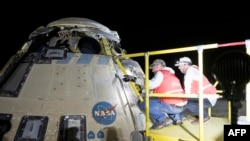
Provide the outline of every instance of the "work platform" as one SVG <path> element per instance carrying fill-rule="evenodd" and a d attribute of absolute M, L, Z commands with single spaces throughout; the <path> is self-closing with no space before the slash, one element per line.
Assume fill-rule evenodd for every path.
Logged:
<path fill-rule="evenodd" d="M 157 130 L 150 130 L 149 135 L 150 136 L 152 141 L 166 141 L 164 140 L 171 141 L 199 141 L 200 137 L 199 136 L 199 124 L 197 125 L 192 125 L 191 122 L 190 118 L 186 118 L 188 119 L 184 120 L 182 125 L 173 125 Z M 204 138 L 203 136 L 204 141 L 224 141 L 224 125 L 229 125 L 231 124 L 228 117 L 228 101 L 225 99 L 221 98 L 220 100 L 219 98 L 216 104 L 211 110 L 211 117 L 212 115 L 210 122 L 206 124 L 204 124 L 204 128 L 203 132 L 204 134 Z M 239 109 L 238 113 L 238 117 L 243 116 L 246 114 L 246 104 L 245 100 L 241 100 L 242 108 Z M 184 115 L 188 115 L 190 114 L 187 110 L 186 112 L 185 110 Z"/>
<path fill-rule="evenodd" d="M 157 130 L 150 130 L 150 131 L 149 135 L 153 137 L 151 140 L 153 141 L 157 141 L 159 140 L 164 141 L 162 140 L 173 141 L 199 141 L 199 125 L 192 125 L 190 120 L 188 119 L 186 119 L 183 123 L 182 125 L 173 125 Z M 205 124 L 204 125 L 204 141 L 223 141 L 224 135 L 223 130 L 224 132 L 224 125 L 229 125 L 230 123 L 228 119 L 227 118 L 215 117 L 211 117 L 211 121 L 209 123 Z"/>

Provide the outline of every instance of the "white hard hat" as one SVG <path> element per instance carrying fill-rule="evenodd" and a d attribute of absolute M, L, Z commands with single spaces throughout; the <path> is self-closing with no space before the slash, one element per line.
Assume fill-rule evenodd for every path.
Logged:
<path fill-rule="evenodd" d="M 176 62 L 175 66 L 179 66 L 181 64 L 187 64 L 191 65 L 192 64 L 192 60 L 188 57 L 182 57 L 179 59 L 180 60 Z"/>

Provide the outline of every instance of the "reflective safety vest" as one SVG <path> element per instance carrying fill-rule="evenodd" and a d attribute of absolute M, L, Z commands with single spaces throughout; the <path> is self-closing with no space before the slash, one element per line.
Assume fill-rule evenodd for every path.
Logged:
<path fill-rule="evenodd" d="M 217 90 L 216 90 L 215 86 L 212 85 L 207 78 L 207 76 L 206 78 L 203 74 L 203 93 L 206 94 L 216 94 Z M 199 92 L 199 81 L 195 80 L 193 80 L 191 86 L 191 93 L 195 93 L 198 94 Z M 197 69 L 198 69 L 198 67 L 194 67 Z"/>
<path fill-rule="evenodd" d="M 184 91 L 181 85 L 180 81 L 176 76 L 176 75 L 172 73 L 168 70 L 160 70 L 162 73 L 164 77 L 162 83 L 158 87 L 154 89 L 154 93 L 160 93 L 177 94 L 184 94 Z M 183 98 L 165 97 L 160 97 L 161 101 L 165 103 L 170 104 L 186 103 L 187 99 L 188 98 Z"/>
<path fill-rule="evenodd" d="M 215 87 L 211 84 L 205 76 L 203 76 L 203 93 L 206 94 L 216 94 L 216 92 L 217 92 Z M 198 94 L 199 92 L 199 81 L 193 80 L 191 88 L 191 93 L 195 93 Z"/>

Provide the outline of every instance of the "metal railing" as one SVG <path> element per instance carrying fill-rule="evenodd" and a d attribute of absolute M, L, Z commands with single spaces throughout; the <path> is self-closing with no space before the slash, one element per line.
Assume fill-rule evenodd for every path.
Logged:
<path fill-rule="evenodd" d="M 218 43 L 212 44 L 193 46 L 189 46 L 180 48 L 170 49 L 161 50 L 142 53 L 123 54 L 122 57 L 129 58 L 137 57 L 141 57 L 144 56 L 145 58 L 145 87 L 146 93 L 145 97 L 146 103 L 146 112 L 145 110 L 146 118 L 146 127 L 145 136 L 148 137 L 150 132 L 149 127 L 150 123 L 149 110 L 149 97 L 173 97 L 194 98 L 198 98 L 199 100 L 199 113 L 203 113 L 203 98 L 208 97 L 215 97 L 211 95 L 203 95 L 202 87 L 203 85 L 203 80 L 202 82 L 203 74 L 203 50 L 207 49 L 224 48 L 224 47 L 239 46 L 246 45 L 247 50 L 246 51 L 249 55 L 250 53 L 250 40 L 245 40 L 247 41 L 236 42 L 221 44 L 216 44 Z M 198 52 L 198 56 L 199 76 L 199 95 L 195 95 L 171 94 L 164 94 L 154 93 L 150 94 L 149 91 L 149 56 L 155 55 L 159 55 L 173 53 L 183 52 L 187 52 L 188 51 L 196 51 Z M 199 120 L 199 140 L 202 141 L 204 140 L 204 134 L 203 130 L 204 128 L 204 124 L 202 120 Z M 246 119 L 250 121 L 250 111 L 249 104 L 247 104 L 247 109 L 246 114 L 247 118 Z M 247 84 L 246 93 L 247 94 L 249 95 L 250 88 L 250 84 Z M 199 118 L 203 120 L 203 114 L 199 114 Z M 250 96 L 245 96 L 248 97 L 250 100 Z M 139 95 L 138 93 L 137 91 L 137 95 Z"/>

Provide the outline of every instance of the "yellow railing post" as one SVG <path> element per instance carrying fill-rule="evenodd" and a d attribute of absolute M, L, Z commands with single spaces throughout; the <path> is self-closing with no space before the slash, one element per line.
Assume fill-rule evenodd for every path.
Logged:
<path fill-rule="evenodd" d="M 149 135 L 149 127 L 150 129 L 149 125 L 150 121 L 149 112 L 149 105 L 150 107 L 149 102 L 149 83 L 148 85 L 149 79 L 149 57 L 148 53 L 145 53 L 145 88 L 146 92 L 145 101 L 145 105 L 146 109 L 145 107 L 146 111 L 145 110 L 146 114 L 146 137 L 150 136 Z"/>
<path fill-rule="evenodd" d="M 199 133 L 200 141 L 203 141 L 204 139 L 204 125 L 203 118 L 204 120 L 203 109 L 203 102 L 204 104 L 203 99 L 203 46 L 201 45 L 197 47 L 198 54 L 198 58 L 199 74 L 199 99 L 198 97 L 199 101 L 199 124 L 200 122 L 199 127 Z"/>

